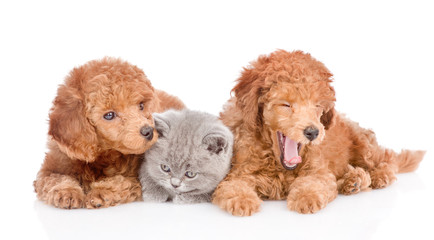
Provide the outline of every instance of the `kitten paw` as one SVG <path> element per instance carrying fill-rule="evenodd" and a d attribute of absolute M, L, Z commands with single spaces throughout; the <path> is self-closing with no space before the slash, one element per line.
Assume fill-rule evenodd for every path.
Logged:
<path fill-rule="evenodd" d="M 169 195 L 167 194 L 156 194 L 146 193 L 144 192 L 142 196 L 142 200 L 145 202 L 165 202 L 169 199 Z"/>
<path fill-rule="evenodd" d="M 186 195 L 188 196 L 180 195 L 176 195 L 173 199 L 173 203 L 180 204 L 190 204 L 195 203 L 210 202 L 211 198 L 210 194 L 201 194 L 199 195 Z"/>

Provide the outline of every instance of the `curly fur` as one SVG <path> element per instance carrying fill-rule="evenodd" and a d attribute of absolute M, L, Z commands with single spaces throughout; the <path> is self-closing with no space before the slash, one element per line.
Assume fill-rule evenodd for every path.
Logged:
<path fill-rule="evenodd" d="M 161 91 L 154 89 L 142 70 L 135 66 L 121 60 L 112 58 L 105 58 L 101 60 L 90 61 L 86 64 L 71 71 L 64 84 L 59 87 L 49 117 L 49 132 L 48 149 L 45 159 L 34 183 L 35 190 L 38 198 L 53 206 L 66 209 L 83 207 L 92 208 L 106 207 L 137 200 L 141 198 L 141 187 L 137 177 L 140 160 L 139 154 L 143 153 L 157 140 L 158 134 L 153 129 L 153 138 L 148 140 L 139 132 L 143 126 L 154 127 L 152 113 L 161 112 L 170 108 L 181 109 L 185 107 L 180 100 Z M 111 111 L 116 112 L 116 117 L 112 120 L 103 119 L 104 114 Z"/>
<path fill-rule="evenodd" d="M 261 56 L 247 68 L 245 68 L 232 91 L 235 95 L 229 101 L 221 115 L 222 121 L 231 128 L 235 136 L 233 166 L 228 176 L 218 186 L 213 196 L 213 203 L 234 215 L 247 216 L 257 212 L 263 199 L 286 199 L 288 209 L 303 213 L 313 213 L 323 208 L 340 193 L 345 194 L 353 194 L 369 188 L 383 188 L 392 183 L 395 178 L 395 173 L 414 170 L 422 159 L 425 152 L 404 150 L 398 154 L 377 144 L 373 131 L 362 128 L 334 110 L 335 92 L 331 85 L 332 75 L 324 65 L 307 54 L 300 51 L 290 52 L 279 50 L 267 56 Z M 280 162 L 281 153 L 276 135 L 278 131 L 301 144 L 300 155 L 303 161 L 293 170 L 286 170 Z M 303 130 L 310 126 L 318 128 L 318 135 L 312 142 L 304 135 Z"/>

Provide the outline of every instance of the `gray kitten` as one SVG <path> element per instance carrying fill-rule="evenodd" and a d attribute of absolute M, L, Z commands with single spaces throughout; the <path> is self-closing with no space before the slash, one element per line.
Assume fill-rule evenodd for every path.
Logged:
<path fill-rule="evenodd" d="M 215 116 L 202 112 L 187 110 L 178 111 L 170 110 L 160 114 L 154 114 L 155 127 L 159 135 L 159 139 L 144 155 L 144 160 L 139 172 L 139 178 L 142 185 L 143 200 L 163 202 L 171 200 L 176 203 L 193 203 L 210 201 L 211 195 L 218 184 L 227 174 L 230 168 L 230 163 L 232 155 L 233 136 L 230 130 Z"/>

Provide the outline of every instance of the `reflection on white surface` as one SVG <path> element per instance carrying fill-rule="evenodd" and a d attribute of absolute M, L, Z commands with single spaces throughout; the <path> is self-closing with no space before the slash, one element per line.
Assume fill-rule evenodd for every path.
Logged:
<path fill-rule="evenodd" d="M 403 239 L 407 240 L 434 239 L 433 223 L 434 209 L 434 152 L 433 69 L 434 43 L 432 4 L 428 1 L 260 1 L 106 1 L 89 1 L 75 0 L 73 4 L 67 1 L 0 1 L 0 47 L 1 115 L 0 131 L 1 135 L 0 212 L 0 239 L 72 239 L 77 240 L 94 239 L 169 239 L 173 240 L 190 239 L 259 239 L 263 240 L 332 239 Z M 241 70 L 260 55 L 269 53 L 279 48 L 290 51 L 298 49 L 309 52 L 328 67 L 333 74 L 337 100 L 336 109 L 364 127 L 374 129 L 380 144 L 398 151 L 402 148 L 429 150 L 416 173 L 398 175 L 398 181 L 386 189 L 367 192 L 348 197 L 340 196 L 324 209 L 314 215 L 303 215 L 288 211 L 284 201 L 269 201 L 263 203 L 261 212 L 246 218 L 234 217 L 210 204 L 185 205 L 157 204 L 138 202 L 100 210 L 64 210 L 54 208 L 36 200 L 32 184 L 44 158 L 48 128 L 48 114 L 58 86 L 73 67 L 107 55 L 126 59 L 144 70 L 155 88 L 164 90 L 182 99 L 189 108 L 218 114 L 228 99 Z"/>
<path fill-rule="evenodd" d="M 420 208 L 425 208 L 418 204 L 418 199 L 428 197 L 426 189 L 416 173 L 398 175 L 399 182 L 385 189 L 365 192 L 352 196 L 340 196 L 320 212 L 310 215 L 304 215 L 288 211 L 284 201 L 267 201 L 263 203 L 261 211 L 250 217 L 234 217 L 230 215 L 211 204 L 180 205 L 169 203 L 150 203 L 138 202 L 105 209 L 93 210 L 69 210 L 57 209 L 38 201 L 34 201 L 34 209 L 49 239 L 89 239 L 93 238 L 112 239 L 127 239 L 131 238 L 158 239 L 283 239 L 379 239 L 390 236 L 389 230 L 395 233 L 398 237 L 408 230 L 420 230 L 421 215 Z M 425 235 L 419 237 L 426 238 L 433 235 Z M 406 209 L 412 209 L 416 211 L 402 211 Z"/>

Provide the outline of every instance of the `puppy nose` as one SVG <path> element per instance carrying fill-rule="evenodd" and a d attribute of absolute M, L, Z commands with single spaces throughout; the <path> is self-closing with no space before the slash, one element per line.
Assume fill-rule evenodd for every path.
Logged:
<path fill-rule="evenodd" d="M 153 139 L 153 132 L 154 128 L 149 126 L 145 126 L 140 129 L 141 136 L 142 135 L 149 141 Z"/>
<path fill-rule="evenodd" d="M 318 134 L 319 134 L 319 130 L 316 128 L 312 126 L 308 126 L 310 127 L 305 128 L 303 132 L 307 139 L 310 139 L 308 140 L 312 141 L 317 138 Z"/>

